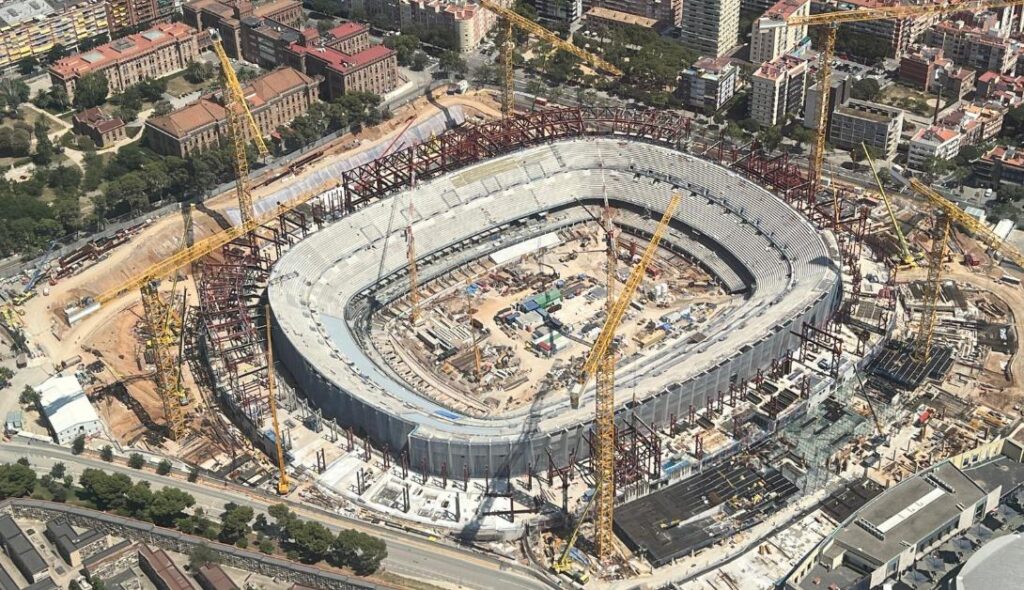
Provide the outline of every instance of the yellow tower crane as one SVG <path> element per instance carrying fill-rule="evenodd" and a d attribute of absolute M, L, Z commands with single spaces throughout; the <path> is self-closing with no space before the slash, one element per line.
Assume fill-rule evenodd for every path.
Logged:
<path fill-rule="evenodd" d="M 286 469 L 285 457 L 281 432 L 278 418 L 276 396 L 274 385 L 274 366 L 272 344 L 272 318 L 269 303 L 265 308 L 267 359 L 267 371 L 268 403 L 275 440 L 276 454 L 279 470 L 279 476 L 277 492 L 281 495 L 285 495 L 289 492 L 290 484 Z"/>
<path fill-rule="evenodd" d="M 922 312 L 922 318 L 915 341 L 914 358 L 922 362 L 928 359 L 934 334 L 937 312 L 936 307 L 941 286 L 941 274 L 951 223 L 955 222 L 963 227 L 995 253 L 1004 256 L 1020 267 L 1024 267 L 1024 253 L 998 236 L 984 224 L 917 178 L 910 178 L 909 184 L 914 191 L 928 200 L 937 210 L 941 219 L 937 221 L 929 263 L 925 297 L 925 306 Z"/>
<path fill-rule="evenodd" d="M 812 151 L 809 174 L 812 187 L 819 188 L 822 174 L 827 131 L 826 125 L 829 108 L 829 94 L 831 79 L 831 63 L 833 59 L 838 27 L 843 24 L 887 19 L 912 18 L 961 12 L 982 12 L 986 10 L 1024 4 L 1024 0 L 969 0 L 962 2 L 942 2 L 917 5 L 910 4 L 878 7 L 793 16 L 783 20 L 760 20 L 761 29 L 780 27 L 815 26 L 826 26 L 825 42 L 821 52 L 819 78 L 821 85 L 821 97 L 816 115 L 817 131 Z"/>
<path fill-rule="evenodd" d="M 225 79 L 225 109 L 227 116 L 229 135 L 232 141 L 235 161 L 236 189 L 241 219 L 244 224 L 256 218 L 249 181 L 249 163 L 246 154 L 246 147 L 249 141 L 254 142 L 260 157 L 269 156 L 269 151 L 263 139 L 262 134 L 250 110 L 239 80 L 224 50 L 219 32 L 214 29 L 209 29 L 214 50 L 219 60 Z M 245 136 L 248 127 L 250 137 Z"/>
<path fill-rule="evenodd" d="M 909 248 L 908 243 L 897 219 L 891 202 L 878 175 L 875 163 L 868 150 L 866 145 L 862 143 L 863 148 L 875 181 L 893 227 L 895 233 L 900 245 L 902 257 L 904 264 L 911 267 L 916 267 L 915 259 Z"/>
<path fill-rule="evenodd" d="M 513 28 L 518 28 L 552 45 L 577 57 L 592 67 L 619 77 L 624 73 L 615 65 L 561 38 L 554 33 L 508 8 L 503 7 L 492 0 L 479 0 L 479 4 L 503 19 L 505 40 L 502 50 L 502 58 L 503 74 L 501 104 L 503 117 L 508 118 L 514 114 L 514 97 L 513 58 L 515 49 L 512 37 Z"/>
<path fill-rule="evenodd" d="M 676 191 L 665 209 L 661 219 L 638 264 L 634 267 L 609 312 L 600 333 L 590 351 L 578 377 L 576 385 L 570 392 L 570 402 L 573 407 L 579 407 L 580 398 L 592 375 L 596 380 L 596 443 L 592 460 L 594 467 L 596 485 L 595 518 L 595 545 L 598 558 L 605 561 L 611 556 L 614 541 L 613 518 L 615 495 L 615 459 L 614 378 L 615 360 L 613 345 L 617 329 L 657 250 L 658 246 L 681 199 L 680 194 Z"/>
<path fill-rule="evenodd" d="M 409 299 L 411 308 L 409 316 L 412 325 L 417 325 L 420 318 L 419 300 L 420 300 L 413 228 L 414 210 L 411 197 L 408 208 L 408 218 L 405 230 L 409 282 L 410 286 Z"/>
<path fill-rule="evenodd" d="M 161 401 L 165 419 L 171 439 L 180 440 L 184 438 L 188 431 L 183 407 L 190 399 L 181 379 L 180 358 L 174 352 L 179 339 L 175 333 L 181 326 L 175 326 L 176 313 L 174 308 L 173 292 L 165 299 L 159 292 L 159 281 L 154 279 L 143 285 L 141 289 L 144 320 L 148 330 L 147 346 L 151 352 L 156 370 L 155 375 L 156 388 Z"/>

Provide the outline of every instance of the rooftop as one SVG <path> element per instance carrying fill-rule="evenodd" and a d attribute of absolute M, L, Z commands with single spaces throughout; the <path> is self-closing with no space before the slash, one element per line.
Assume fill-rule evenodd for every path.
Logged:
<path fill-rule="evenodd" d="M 892 108 L 869 102 L 855 99 L 850 99 L 844 104 L 835 108 L 836 113 L 858 118 L 870 120 L 878 122 L 887 123 L 898 117 L 902 113 L 898 109 Z"/>
<path fill-rule="evenodd" d="M 96 129 L 99 133 L 105 133 L 126 125 L 120 118 L 111 116 L 98 107 L 94 107 L 75 114 L 72 118 L 77 122 Z"/>
<path fill-rule="evenodd" d="M 76 377 L 59 375 L 50 378 L 34 389 L 41 395 L 39 404 L 55 432 L 59 433 L 79 424 L 100 420 L 98 415 L 86 396 Z"/>
<path fill-rule="evenodd" d="M 788 74 L 801 67 L 806 67 L 807 61 L 793 55 L 788 54 L 784 54 L 769 62 L 763 63 L 754 74 L 754 77 L 758 77 L 772 80 L 776 80 L 786 74 Z"/>
<path fill-rule="evenodd" d="M 217 95 L 212 93 L 187 106 L 160 117 L 152 117 L 147 121 L 147 125 L 154 127 L 174 137 L 182 137 L 195 130 L 225 120 L 226 114 L 224 107 L 216 100 Z M 284 67 L 272 71 L 251 81 L 243 90 L 250 107 L 256 109 L 295 89 L 315 83 L 314 79 L 292 68 Z"/>
<path fill-rule="evenodd" d="M 35 19 L 43 18 L 60 10 L 62 3 L 51 3 L 46 0 L 15 0 L 17 1 L 3 3 L 0 7 L 0 23 L 11 26 Z"/>
<path fill-rule="evenodd" d="M 610 9 L 602 7 L 592 7 L 586 14 L 586 16 L 620 23 L 630 25 L 634 25 L 646 28 L 654 28 L 658 23 L 657 19 L 650 18 Z"/>
<path fill-rule="evenodd" d="M 342 23 L 327 31 L 326 35 L 334 39 L 344 39 L 368 31 L 368 25 L 356 22 L 348 21 Z"/>
<path fill-rule="evenodd" d="M 706 56 L 700 57 L 697 61 L 693 63 L 692 68 L 706 71 L 719 73 L 727 68 L 731 67 L 731 59 L 727 56 L 724 55 L 718 58 Z"/>
<path fill-rule="evenodd" d="M 447 13 L 452 15 L 455 20 L 468 20 L 474 18 L 480 10 L 479 5 L 471 3 L 449 0 L 408 0 L 408 4 L 417 6 L 420 10 L 431 10 L 437 13 Z"/>
<path fill-rule="evenodd" d="M 968 559 L 956 577 L 956 587 L 961 590 L 1013 590 L 1020 587 L 1020 580 L 1024 579 L 1024 535 L 1012 534 L 993 539 L 984 545 Z"/>
<path fill-rule="evenodd" d="M 194 590 L 193 586 L 185 576 L 171 560 L 162 549 L 153 550 L 143 544 L 139 550 L 139 558 L 147 561 L 155 572 L 163 581 L 170 590 Z"/>
<path fill-rule="evenodd" d="M 960 133 L 953 129 L 937 126 L 928 127 L 920 129 L 914 136 L 912 142 L 919 142 L 946 143 L 956 138 Z"/>
<path fill-rule="evenodd" d="M 993 161 L 997 160 L 1004 164 L 1019 167 L 1024 167 L 1024 153 L 1012 146 L 1004 146 L 1000 145 L 993 148 L 981 158 L 987 160 Z"/>
<path fill-rule="evenodd" d="M 784 19 L 794 15 L 802 8 L 810 5 L 810 0 L 779 0 L 776 4 L 772 6 L 762 16 L 774 19 Z"/>
<path fill-rule="evenodd" d="M 113 64 L 133 59 L 156 48 L 195 36 L 197 32 L 184 23 L 161 23 L 145 31 L 121 38 L 88 51 L 63 58 L 52 65 L 49 69 L 64 79 L 103 69 Z"/>
<path fill-rule="evenodd" d="M 871 560 L 876 566 L 887 562 L 910 545 L 916 544 L 960 514 L 967 507 L 972 506 L 985 497 L 986 492 L 956 467 L 947 462 L 902 482 L 870 501 L 835 534 L 835 543 Z"/>
<path fill-rule="evenodd" d="M 382 45 L 372 45 L 363 51 L 353 54 L 349 54 L 330 47 L 309 47 L 295 43 L 290 46 L 291 50 L 297 54 L 304 54 L 308 56 L 327 63 L 328 67 L 344 74 L 379 60 L 395 53 L 392 49 Z"/>

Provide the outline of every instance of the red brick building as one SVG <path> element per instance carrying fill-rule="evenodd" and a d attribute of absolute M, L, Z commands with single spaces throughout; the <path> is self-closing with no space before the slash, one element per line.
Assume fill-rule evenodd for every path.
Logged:
<path fill-rule="evenodd" d="M 351 22 L 343 23 L 321 35 L 316 29 L 310 28 L 300 30 L 268 18 L 260 19 L 251 17 L 242 20 L 241 37 L 241 49 L 243 58 L 264 67 L 287 65 L 305 73 L 322 79 L 321 96 L 328 101 L 349 92 L 368 92 L 383 96 L 398 86 L 397 59 L 395 52 L 381 45 L 371 45 L 368 26 Z"/>
<path fill-rule="evenodd" d="M 256 5 L 244 0 L 195 0 L 182 7 L 185 22 L 199 30 L 214 28 L 221 34 L 223 46 L 228 55 L 234 58 L 242 58 L 242 35 L 243 21 L 247 19 L 270 19 L 285 26 L 292 27 L 299 26 L 305 19 L 300 0 L 274 0 Z"/>
<path fill-rule="evenodd" d="M 228 138 L 227 122 L 223 94 L 219 92 L 205 96 L 194 103 L 161 117 L 152 117 L 146 121 L 146 134 L 148 145 L 155 151 L 162 154 L 184 157 L 198 153 Z M 250 82 L 243 90 L 254 118 L 263 136 L 268 136 L 300 115 L 304 114 L 317 99 L 318 81 L 292 68 L 284 67 L 266 74 Z M 245 127 L 247 136 L 250 130 Z"/>
<path fill-rule="evenodd" d="M 50 66 L 49 73 L 52 83 L 63 87 L 70 98 L 73 98 L 75 86 L 80 78 L 91 73 L 102 73 L 106 76 L 110 93 L 115 94 L 144 80 L 162 77 L 183 69 L 199 57 L 198 35 L 196 30 L 182 23 L 162 23 L 140 33 L 121 38 L 88 51 L 63 58 Z"/>
<path fill-rule="evenodd" d="M 125 124 L 120 118 L 111 116 L 97 106 L 73 115 L 73 130 L 75 134 L 88 136 L 98 148 L 107 147 L 126 138 Z"/>

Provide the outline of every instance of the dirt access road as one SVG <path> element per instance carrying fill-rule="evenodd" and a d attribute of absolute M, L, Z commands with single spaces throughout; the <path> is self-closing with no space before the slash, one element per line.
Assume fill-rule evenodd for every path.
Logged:
<path fill-rule="evenodd" d="M 64 306 L 87 295 L 94 295 L 115 287 L 156 262 L 169 256 L 181 246 L 184 227 L 183 217 L 177 213 L 150 220 L 149 226 L 127 244 L 111 252 L 108 257 L 90 268 L 51 287 L 49 296 L 37 296 L 24 305 L 27 329 L 30 340 L 54 362 L 82 352 L 82 348 L 90 345 L 96 335 L 109 330 L 117 324 L 111 319 L 131 306 L 137 299 L 136 293 L 130 293 L 105 305 L 102 309 L 70 329 L 61 314 Z M 388 122 L 366 129 L 357 136 L 350 134 L 337 138 L 333 146 L 351 145 L 354 139 L 360 139 L 359 147 L 326 155 L 317 166 L 309 166 L 297 175 L 285 177 L 255 191 L 255 198 L 275 191 L 284 183 L 290 183 L 309 174 L 320 166 L 343 160 L 382 143 L 390 142 L 412 115 L 418 123 L 442 111 L 425 98 L 421 98 L 400 109 Z M 226 211 L 237 206 L 233 189 L 209 199 L 196 209 L 193 221 L 195 239 L 199 240 L 221 230 L 228 223 Z M 438 94 L 434 102 L 443 107 L 462 105 L 468 116 L 479 115 L 490 119 L 501 115 L 490 93 L 450 96 Z M 119 354 L 135 350 L 134 334 L 124 333 L 115 337 Z M 194 293 L 194 286 L 187 280 L 182 285 Z"/>

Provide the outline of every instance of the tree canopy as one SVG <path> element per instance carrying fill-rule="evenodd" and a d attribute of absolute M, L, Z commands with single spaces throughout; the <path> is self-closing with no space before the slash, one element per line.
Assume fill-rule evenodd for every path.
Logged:
<path fill-rule="evenodd" d="M 36 474 L 29 466 L 18 463 L 13 464 L 6 464 L 0 465 L 0 499 L 16 497 L 22 497 L 31 494 L 35 487 L 36 483 Z"/>
<path fill-rule="evenodd" d="M 107 77 L 102 73 L 90 73 L 81 77 L 75 86 L 73 105 L 78 109 L 86 109 L 102 105 L 106 101 L 109 91 L 109 85 Z"/>

